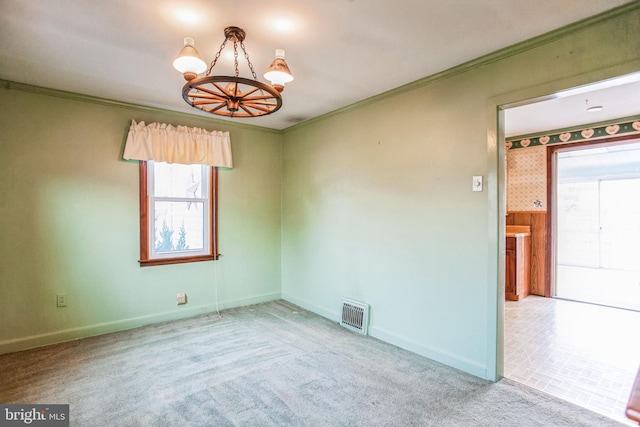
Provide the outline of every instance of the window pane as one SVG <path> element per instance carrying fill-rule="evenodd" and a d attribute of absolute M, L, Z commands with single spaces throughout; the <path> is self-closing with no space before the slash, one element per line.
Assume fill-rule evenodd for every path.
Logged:
<path fill-rule="evenodd" d="M 217 185 L 217 169 L 203 165 L 180 165 L 149 161 L 140 163 L 140 266 L 164 265 L 217 259 L 216 206 L 213 202 Z"/>
<path fill-rule="evenodd" d="M 571 265 L 597 268 L 599 264 L 599 243 L 598 182 L 592 182 L 572 183 L 559 183 L 557 189 L 558 193 L 557 197 L 558 201 L 557 216 L 558 225 L 557 250 L 557 263 L 561 265 Z"/>
<path fill-rule="evenodd" d="M 156 253 L 166 253 L 190 251 L 202 251 L 207 243 L 204 239 L 206 214 L 205 213 L 206 205 L 202 202 L 154 202 L 155 230 L 155 241 L 154 245 Z"/>
<path fill-rule="evenodd" d="M 154 196 L 159 197 L 175 197 L 202 198 L 202 165 L 191 165 L 171 164 L 160 162 L 155 162 L 153 166 L 154 170 L 154 183 L 153 181 Z"/>

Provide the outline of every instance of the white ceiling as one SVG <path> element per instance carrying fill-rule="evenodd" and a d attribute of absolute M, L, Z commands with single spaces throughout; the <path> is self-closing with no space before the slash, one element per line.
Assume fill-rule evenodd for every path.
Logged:
<path fill-rule="evenodd" d="M 181 48 L 184 36 L 192 36 L 205 61 L 210 62 L 224 39 L 223 29 L 229 25 L 241 26 L 247 33 L 245 45 L 259 77 L 271 61 L 276 48 L 283 48 L 295 79 L 283 93 L 284 107 L 270 116 L 235 120 L 276 129 L 283 129 L 514 44 L 624 4 L 629 0 L 408 0 L 398 1 L 368 0 L 179 0 L 0 0 L 0 78 L 8 80 L 105 98 L 197 114 L 204 114 L 188 106 L 181 98 L 182 77 L 170 64 Z M 518 129 L 520 118 L 508 122 L 511 135 L 526 133 Z M 248 70 L 240 68 L 241 76 L 250 77 Z M 216 65 L 217 75 L 225 69 Z"/>
<path fill-rule="evenodd" d="M 507 137 L 568 128 L 579 125 L 602 122 L 640 115 L 640 73 L 635 73 L 607 81 L 595 83 L 584 87 L 574 88 L 553 95 L 548 99 L 505 110 L 505 133 Z M 602 110 L 591 112 L 586 110 L 600 105 Z"/>

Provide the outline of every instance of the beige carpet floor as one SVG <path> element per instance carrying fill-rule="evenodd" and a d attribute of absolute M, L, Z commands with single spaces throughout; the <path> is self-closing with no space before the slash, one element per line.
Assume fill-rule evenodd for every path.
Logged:
<path fill-rule="evenodd" d="M 283 300 L 220 312 L 222 316 L 211 314 L 0 356 L 0 403 L 70 404 L 71 426 L 486 426 L 618 426 L 622 424 L 572 404 L 507 380 L 491 383 L 375 339 L 353 333 L 328 320 Z"/>

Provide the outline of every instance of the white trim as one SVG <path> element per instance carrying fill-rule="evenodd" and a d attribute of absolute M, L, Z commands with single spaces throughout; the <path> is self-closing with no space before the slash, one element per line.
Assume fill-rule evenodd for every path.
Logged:
<path fill-rule="evenodd" d="M 280 292 L 222 302 L 216 307 L 215 303 L 188 308 L 184 307 L 165 312 L 147 315 L 67 329 L 61 330 L 14 339 L 0 341 L 0 354 L 15 352 L 48 345 L 115 332 L 126 330 L 157 323 L 187 318 L 209 313 L 216 313 L 218 309 L 233 308 L 256 304 L 280 299 Z"/>
<path fill-rule="evenodd" d="M 333 311 L 328 311 L 316 305 L 290 295 L 283 293 L 281 298 L 286 301 L 290 302 L 312 312 L 328 319 L 335 322 L 339 323 L 341 319 L 341 313 L 339 310 Z"/>
<path fill-rule="evenodd" d="M 369 334 L 370 336 L 436 361 L 477 376 L 481 378 L 487 379 L 487 367 L 479 362 L 460 357 L 454 354 L 432 347 L 418 343 L 407 338 L 375 327 L 369 327 Z"/>
<path fill-rule="evenodd" d="M 156 162 L 151 160 L 147 162 L 147 196 L 148 204 L 147 208 L 148 250 L 148 259 L 153 260 L 169 258 L 175 258 L 195 256 L 204 256 L 211 255 L 211 240 L 213 230 L 210 229 L 211 220 L 210 219 L 212 214 L 210 200 L 213 195 L 209 185 L 210 179 L 212 172 L 212 167 L 205 165 L 200 165 L 200 192 L 202 197 L 155 196 L 155 164 L 165 162 Z M 191 202 L 202 204 L 202 249 L 189 249 L 181 251 L 156 252 L 156 228 L 160 224 L 156 224 L 155 219 L 156 218 L 155 207 L 155 202 L 182 202 L 187 203 Z M 187 165 L 176 164 L 175 166 L 191 166 Z"/>
<path fill-rule="evenodd" d="M 462 358 L 442 350 L 424 345 L 411 340 L 405 337 L 388 332 L 374 326 L 369 326 L 369 336 L 376 338 L 388 343 L 428 358 L 464 371 L 482 378 L 487 378 L 487 367 L 479 362 Z M 339 323 L 342 316 L 339 311 L 334 312 L 325 310 L 316 305 L 295 297 L 283 293 L 282 298 L 283 299 L 330 320 Z"/>

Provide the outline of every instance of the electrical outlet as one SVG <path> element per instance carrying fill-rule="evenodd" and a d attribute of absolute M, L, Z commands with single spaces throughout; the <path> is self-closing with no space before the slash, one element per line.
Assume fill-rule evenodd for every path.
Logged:
<path fill-rule="evenodd" d="M 66 307 L 67 305 L 67 294 L 58 294 L 56 299 L 56 303 L 57 307 Z"/>
<path fill-rule="evenodd" d="M 179 305 L 186 304 L 187 302 L 187 297 L 186 293 L 178 293 L 176 298 L 178 306 Z"/>

